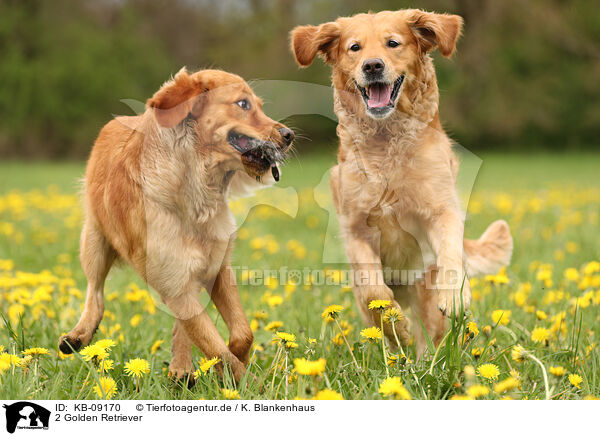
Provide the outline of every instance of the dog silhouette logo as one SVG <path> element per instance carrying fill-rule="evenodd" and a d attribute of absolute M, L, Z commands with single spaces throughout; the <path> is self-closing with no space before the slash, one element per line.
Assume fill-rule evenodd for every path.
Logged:
<path fill-rule="evenodd" d="M 17 428 L 22 429 L 48 429 L 50 416 L 51 412 L 43 407 L 31 402 L 22 401 L 8 405 L 4 405 L 6 416 L 6 428 L 9 433 L 14 433 Z"/>

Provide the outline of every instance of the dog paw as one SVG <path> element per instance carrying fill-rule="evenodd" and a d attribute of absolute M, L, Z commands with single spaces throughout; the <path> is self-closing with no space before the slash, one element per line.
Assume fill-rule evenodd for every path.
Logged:
<path fill-rule="evenodd" d="M 463 290 L 442 290 L 438 291 L 438 307 L 444 316 L 450 317 L 451 316 L 458 316 L 462 313 L 464 313 L 470 308 L 471 296 L 470 289 L 463 285 Z"/>
<path fill-rule="evenodd" d="M 59 350 L 64 354 L 70 354 L 74 351 L 78 351 L 81 347 L 83 343 L 81 337 L 69 334 L 62 336 L 59 340 Z"/>
<path fill-rule="evenodd" d="M 195 383 L 195 379 L 192 366 L 190 361 L 190 365 L 180 365 L 171 363 L 169 366 L 168 377 L 175 382 L 187 384 L 188 388 L 193 387 Z"/>

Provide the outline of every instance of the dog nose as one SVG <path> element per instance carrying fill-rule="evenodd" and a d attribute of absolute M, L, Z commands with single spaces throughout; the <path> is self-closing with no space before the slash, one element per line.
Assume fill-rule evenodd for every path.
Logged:
<path fill-rule="evenodd" d="M 282 137 L 284 141 L 286 146 L 290 145 L 294 138 L 294 132 L 290 129 L 286 127 L 283 127 L 278 130 Z"/>
<path fill-rule="evenodd" d="M 382 59 L 378 58 L 367 59 L 363 64 L 362 67 L 363 72 L 367 74 L 372 74 L 381 73 L 385 67 L 385 65 Z"/>

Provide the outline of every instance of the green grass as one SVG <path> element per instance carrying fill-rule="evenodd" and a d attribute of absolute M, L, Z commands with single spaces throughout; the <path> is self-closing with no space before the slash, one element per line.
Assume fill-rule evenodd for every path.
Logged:
<path fill-rule="evenodd" d="M 444 345 L 417 362 L 412 344 L 405 350 L 409 361 L 389 368 L 390 376 L 399 376 L 413 399 L 441 399 L 464 394 L 477 383 L 493 389 L 481 398 L 510 397 L 536 399 L 547 396 L 542 370 L 562 365 L 568 374 L 560 377 L 548 374 L 548 388 L 552 398 L 573 399 L 600 395 L 600 358 L 597 347 L 600 294 L 600 272 L 583 273 L 588 262 L 600 259 L 600 181 L 597 174 L 599 155 L 517 155 L 482 155 L 482 166 L 474 186 L 466 228 L 468 237 L 477 237 L 491 221 L 502 217 L 510 223 L 515 241 L 514 261 L 507 271 L 509 284 L 496 284 L 480 279 L 473 287 L 472 317 L 481 333 L 464 344 L 465 322 L 455 320 Z M 63 360 L 55 353 L 58 336 L 73 327 L 81 312 L 86 283 L 77 259 L 81 213 L 77 193 L 84 163 L 34 163 L 0 162 L 0 259 L 13 261 L 13 266 L 0 262 L 0 311 L 7 323 L 0 332 L 0 345 L 15 355 L 32 346 L 49 348 L 50 354 L 30 362 L 27 368 L 9 367 L 0 377 L 0 398 L 70 399 L 97 398 L 93 390 L 97 374 L 93 366 L 78 357 Z M 380 343 L 362 343 L 359 332 L 363 327 L 351 292 L 338 285 L 299 285 L 295 288 L 274 282 L 257 286 L 239 285 L 248 319 L 256 319 L 255 352 L 250 370 L 257 380 L 246 379 L 236 387 L 243 399 L 309 398 L 325 388 L 337 392 L 347 399 L 380 399 L 379 386 L 387 376 Z M 303 156 L 284 169 L 279 188 L 259 192 L 256 197 L 237 201 L 231 206 L 242 226 L 233 257 L 233 265 L 272 270 L 281 268 L 337 271 L 347 265 L 323 263 L 323 251 L 339 260 L 344 251 L 335 226 L 327 230 L 331 201 L 325 184 L 321 183 L 324 172 L 336 161 L 333 149 L 327 154 Z M 131 283 L 145 290 L 145 284 L 127 267 L 112 269 L 106 284 L 106 315 L 94 339 L 113 338 L 118 344 L 109 353 L 115 368 L 107 372 L 117 383 L 116 399 L 163 399 L 222 398 L 221 387 L 234 388 L 231 377 L 220 378 L 213 372 L 201 377 L 192 389 L 171 382 L 164 374 L 170 358 L 170 335 L 173 319 L 153 291 L 149 291 L 158 305 L 154 314 L 145 298 L 130 302 Z M 495 364 L 500 371 L 499 380 L 509 377 L 511 369 L 519 372 L 520 387 L 507 393 L 495 394 L 493 383 L 468 370 L 487 363 Z M 341 304 L 345 309 L 338 318 L 348 324 L 347 337 L 361 370 L 356 369 L 347 346 L 331 342 L 339 331 L 334 324 L 324 324 L 320 314 L 329 304 Z M 271 321 L 282 321 L 281 331 L 295 334 L 298 347 L 282 354 L 278 364 L 273 363 L 279 346 L 270 342 L 274 335 L 263 328 Z M 327 359 L 325 373 L 315 378 L 294 374 L 294 358 Z M 565 331 L 549 338 L 548 344 L 532 342 L 531 333 L 536 326 L 552 330 L 553 318 L 564 311 Z M 137 357 L 149 360 L 152 369 L 137 386 L 124 372 L 124 363 Z M 532 357 L 518 363 L 512 359 L 510 350 L 521 343 Z M 204 294 L 200 296 L 226 339 L 228 334 L 218 314 Z M 491 313 L 499 309 L 512 311 L 507 325 L 495 325 Z M 566 268 L 575 268 L 581 277 L 572 282 L 564 278 Z M 574 372 L 583 378 L 579 388 L 572 385 L 567 377 Z M 537 279 L 549 268 L 552 284 Z M 149 350 L 156 340 L 165 340 L 154 355 Z M 473 348 L 482 349 L 480 358 L 473 357 Z M 135 315 L 141 317 L 140 324 L 130 323 Z M 264 312 L 268 318 L 261 320 L 256 312 Z M 195 364 L 202 355 L 194 349 Z"/>

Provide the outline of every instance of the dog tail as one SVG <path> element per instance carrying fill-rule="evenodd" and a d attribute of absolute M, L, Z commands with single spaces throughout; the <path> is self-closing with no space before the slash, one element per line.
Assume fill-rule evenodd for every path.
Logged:
<path fill-rule="evenodd" d="M 466 257 L 466 265 L 468 274 L 471 276 L 496 273 L 500 268 L 509 264 L 511 259 L 513 248 L 513 241 L 508 224 L 503 220 L 497 220 L 489 226 L 479 239 L 475 240 L 464 239 L 464 249 Z"/>

